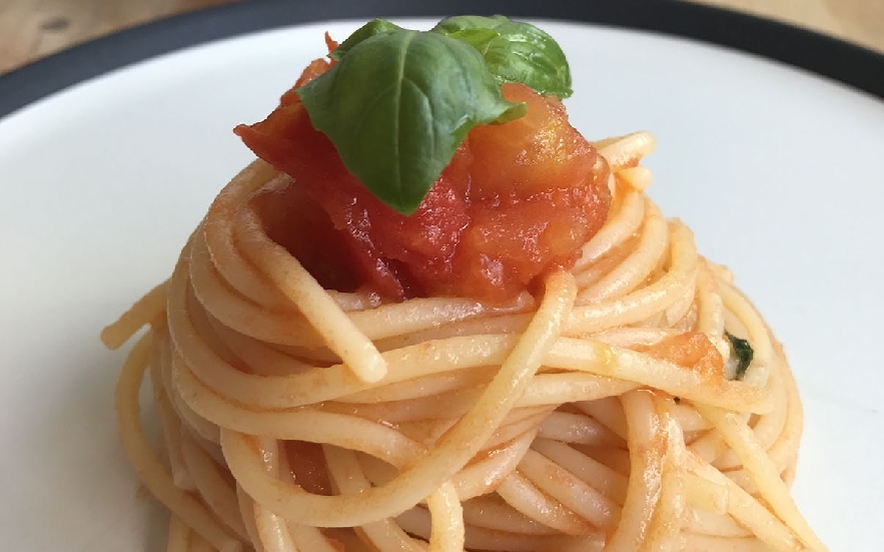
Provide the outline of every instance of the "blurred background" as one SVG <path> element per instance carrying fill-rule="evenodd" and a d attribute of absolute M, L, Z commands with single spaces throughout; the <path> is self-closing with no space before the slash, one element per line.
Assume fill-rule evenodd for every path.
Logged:
<path fill-rule="evenodd" d="M 77 43 L 104 35 L 128 27 L 176 14 L 222 4 L 250 0 L 0 0 L 0 74 Z M 884 53 L 884 0 L 689 0 L 693 2 L 738 10 L 804 27 L 856 43 Z"/>

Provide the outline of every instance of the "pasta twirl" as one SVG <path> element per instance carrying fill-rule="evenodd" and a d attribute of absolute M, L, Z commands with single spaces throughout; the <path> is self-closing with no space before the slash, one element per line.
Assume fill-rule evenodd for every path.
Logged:
<path fill-rule="evenodd" d="M 175 521 L 169 539 L 193 550 L 203 539 L 217 550 L 333 550 L 345 543 L 370 543 L 379 549 L 450 550 L 485 550 L 704 550 L 717 541 L 737 549 L 825 549 L 798 514 L 788 492 L 801 432 L 802 412 L 794 382 L 781 348 L 757 312 L 732 284 L 728 273 L 697 254 L 690 232 L 674 219 L 659 233 L 659 211 L 614 164 L 615 203 L 607 225 L 583 249 L 593 262 L 548 277 L 540 302 L 506 309 L 451 300 L 452 322 L 440 322 L 432 316 L 442 305 L 417 299 L 375 307 L 370 298 L 327 292 L 312 283 L 291 282 L 322 296 L 334 311 L 301 312 L 298 301 L 266 300 L 281 277 L 310 279 L 256 227 L 234 229 L 253 192 L 284 178 L 258 161 L 238 175 L 220 196 L 230 206 L 212 208 L 183 251 L 175 274 L 105 332 L 106 342 L 117 345 L 141 323 L 152 326 L 131 353 L 116 392 L 124 444 L 147 488 L 171 508 Z M 751 337 L 756 357 L 744 381 L 711 380 L 702 374 L 640 351 L 662 339 L 688 331 L 700 332 L 722 347 L 725 330 Z M 136 422 L 137 389 L 148 360 L 157 379 L 156 397 L 174 421 L 162 427 L 169 468 L 150 450 Z M 372 334 L 384 336 L 364 353 L 367 364 L 382 362 L 386 375 L 378 381 L 340 360 L 342 344 L 371 342 Z M 350 323 L 335 328 L 341 338 L 328 348 L 315 349 L 321 325 L 345 317 Z M 597 298 L 609 274 L 645 273 L 651 272 Z M 627 152 L 651 139 L 638 133 L 611 142 L 608 148 Z M 193 472 L 194 463 L 171 460 L 191 455 L 234 477 Z M 248 274 L 250 289 L 237 288 L 230 274 Z M 321 445 L 310 454 L 301 453 L 307 443 Z M 630 477 L 634 473 L 655 473 L 657 478 Z M 654 246 L 632 247 L 653 238 Z M 400 328 L 386 331 L 390 319 Z"/>
<path fill-rule="evenodd" d="M 504 98 L 522 97 L 531 108 L 525 126 L 547 124 L 537 135 L 566 137 L 575 166 L 537 154 L 542 170 L 518 168 L 541 181 L 557 170 L 583 187 L 590 172 L 603 186 L 583 199 L 608 209 L 603 221 L 584 221 L 578 211 L 550 247 L 556 252 L 524 287 L 491 273 L 509 294 L 492 287 L 488 296 L 412 292 L 428 285 L 391 262 L 377 287 L 348 285 L 347 274 L 323 273 L 312 249 L 283 244 L 266 207 L 267 198 L 317 176 L 295 162 L 288 172 L 259 158 L 237 175 L 220 193 L 184 247 L 171 278 L 150 291 L 101 336 L 108 347 L 117 348 L 146 325 L 122 369 L 115 398 L 122 443 L 144 486 L 171 511 L 169 551 L 501 551 L 826 550 L 790 497 L 803 421 L 797 388 L 779 342 L 725 268 L 698 254 L 691 231 L 678 220 L 667 219 L 646 193 L 652 175 L 639 161 L 654 149 L 654 137 L 644 132 L 587 143 L 564 123 L 558 102 L 504 86 Z M 148 373 L 162 428 L 162 446 L 155 452 L 139 425 L 138 390 Z M 439 179 L 449 178 L 497 137 L 493 127 L 478 127 Z M 493 196 L 480 187 L 498 176 L 481 166 L 476 202 L 488 201 L 493 216 L 500 197 L 516 194 L 515 209 L 534 200 L 498 182 Z M 572 199 L 581 193 L 566 187 L 539 191 L 543 197 Z M 448 216 L 461 216 L 442 194 L 424 201 L 442 202 Z M 306 74 L 313 78 L 330 68 L 315 61 Z M 560 244 L 585 235 L 574 253 Z M 531 229 L 539 225 L 524 209 L 521 215 Z M 280 110 L 302 108 L 284 97 Z"/>

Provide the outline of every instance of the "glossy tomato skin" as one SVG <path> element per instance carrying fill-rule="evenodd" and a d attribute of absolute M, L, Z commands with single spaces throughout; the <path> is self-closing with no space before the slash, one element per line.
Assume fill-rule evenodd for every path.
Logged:
<path fill-rule="evenodd" d="M 460 253 L 463 277 L 487 297 L 502 298 L 527 288 L 543 273 L 556 268 L 570 268 L 579 256 L 580 248 L 606 221 L 611 199 L 607 183 L 608 169 L 605 162 L 579 132 L 570 125 L 563 105 L 555 97 L 542 97 L 522 84 L 507 84 L 502 87 L 503 96 L 509 101 L 526 103 L 529 111 L 525 117 L 502 125 L 486 125 L 473 128 L 468 137 L 473 160 L 471 171 L 471 223 L 463 235 Z"/>
<path fill-rule="evenodd" d="M 239 126 L 234 130 L 257 155 L 294 179 L 288 189 L 269 193 L 259 199 L 269 235 L 298 258 L 323 286 L 344 291 L 365 289 L 395 300 L 419 296 L 461 296 L 502 303 L 524 290 L 532 290 L 545 273 L 556 268 L 570 268 L 579 256 L 580 246 L 604 224 L 610 204 L 607 167 L 597 153 L 568 122 L 564 108 L 557 99 L 543 97 L 521 84 L 503 86 L 506 99 L 527 103 L 528 115 L 507 124 L 474 127 L 417 210 L 410 216 L 401 215 L 378 200 L 345 168 L 330 140 L 311 126 L 308 115 L 293 91 L 286 92 L 278 108 L 263 122 Z M 300 81 L 317 76 L 324 68 L 314 61 Z"/>
<path fill-rule="evenodd" d="M 294 254 L 323 285 L 344 291 L 365 287 L 384 296 L 399 299 L 407 297 L 433 295 L 438 282 L 452 279 L 452 260 L 459 237 L 469 221 L 463 185 L 468 179 L 468 151 L 461 147 L 417 210 L 408 217 L 389 208 L 368 191 L 344 166 L 328 138 L 313 128 L 303 107 L 298 101 L 278 107 L 266 120 L 251 126 L 241 125 L 234 130 L 258 156 L 293 177 L 293 183 L 282 195 L 274 197 L 288 212 L 289 216 L 273 215 L 274 225 L 267 228 L 271 236 Z M 303 227 L 305 223 L 315 219 L 318 210 L 334 230 L 334 236 L 329 235 L 327 223 L 316 223 L 315 232 Z M 300 221 L 285 229 L 279 228 L 281 220 Z M 264 197 L 263 208 L 276 212 Z M 346 276 L 336 275 L 338 271 L 346 272 Z"/>
<path fill-rule="evenodd" d="M 595 150 L 569 122 L 564 106 L 557 98 L 541 96 L 523 84 L 509 83 L 501 88 L 505 100 L 526 103 L 528 111 L 526 116 L 502 125 L 481 125 L 474 128 L 469 135 L 475 164 L 471 171 L 476 183 L 472 195 L 481 199 L 524 198 L 556 188 L 584 187 L 593 174 L 592 170 L 598 156 Z"/>

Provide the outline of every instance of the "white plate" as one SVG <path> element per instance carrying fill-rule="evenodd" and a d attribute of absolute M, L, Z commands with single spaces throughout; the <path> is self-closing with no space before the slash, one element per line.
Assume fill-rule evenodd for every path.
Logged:
<path fill-rule="evenodd" d="M 230 131 L 234 124 L 262 119 L 308 61 L 323 54 L 322 30 L 344 38 L 355 26 L 346 22 L 290 28 L 212 43 L 127 67 L 46 98 L 0 121 L 0 519 L 3 550 L 161 550 L 156 529 L 162 530 L 159 509 L 136 497 L 137 482 L 117 443 L 111 391 L 123 354 L 106 352 L 97 340 L 100 329 L 170 271 L 181 245 L 218 190 L 252 155 Z M 572 59 L 576 96 L 567 103 L 576 126 L 592 139 L 644 128 L 655 132 L 660 146 L 648 163 L 657 176 L 650 192 L 670 216 L 679 216 L 693 227 L 702 253 L 730 266 L 787 347 L 806 407 L 806 427 L 794 495 L 812 525 L 833 550 L 869 550 L 880 545 L 884 483 L 879 471 L 884 453 L 884 418 L 879 401 L 884 379 L 879 349 L 884 277 L 884 182 L 880 161 L 884 147 L 884 102 L 773 62 L 685 40 L 577 24 L 545 23 Z"/>

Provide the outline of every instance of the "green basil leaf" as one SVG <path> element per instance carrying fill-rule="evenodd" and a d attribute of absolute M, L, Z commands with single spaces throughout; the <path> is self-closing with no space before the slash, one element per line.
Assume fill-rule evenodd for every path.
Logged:
<path fill-rule="evenodd" d="M 489 70 L 497 79 L 499 84 L 511 82 L 522 82 L 543 95 L 555 95 L 561 99 L 567 98 L 572 94 L 570 70 L 565 56 L 559 45 L 549 34 L 528 23 L 513 21 L 503 16 L 486 17 L 480 16 L 456 16 L 444 20 L 435 26 L 432 31 L 465 41 L 482 54 Z"/>
<path fill-rule="evenodd" d="M 754 351 L 748 341 L 737 337 L 725 331 L 725 337 L 729 340 L 731 347 L 731 357 L 728 362 L 732 365 L 733 369 L 734 379 L 738 380 L 742 380 L 754 357 Z"/>
<path fill-rule="evenodd" d="M 465 15 L 460 16 L 454 16 L 441 20 L 432 30 L 436 32 L 441 32 L 444 34 L 450 34 L 458 31 L 470 29 L 493 29 L 499 25 L 511 21 L 510 19 L 502 15 L 487 16 Z"/>
<path fill-rule="evenodd" d="M 468 43 L 474 47 L 484 57 L 488 49 L 494 40 L 500 37 L 499 33 L 489 28 L 468 28 L 449 33 L 448 36 Z"/>
<path fill-rule="evenodd" d="M 405 215 L 417 208 L 470 129 L 476 125 L 509 120 L 525 114 L 526 105 L 507 102 L 478 52 L 466 43 L 440 34 L 399 29 L 372 35 L 353 46 L 334 67 L 297 91 L 314 127 L 329 137 L 349 171 L 386 204 Z"/>
<path fill-rule="evenodd" d="M 335 61 L 340 61 L 346 53 L 359 43 L 375 35 L 397 30 L 402 30 L 402 28 L 388 21 L 381 19 L 374 19 L 358 29 L 352 34 L 333 51 L 328 56 Z"/>

